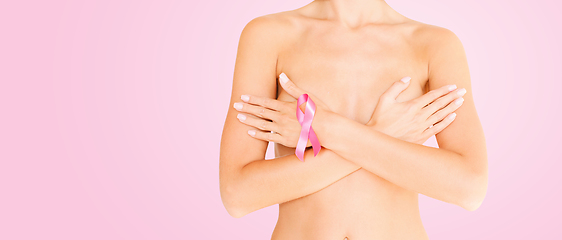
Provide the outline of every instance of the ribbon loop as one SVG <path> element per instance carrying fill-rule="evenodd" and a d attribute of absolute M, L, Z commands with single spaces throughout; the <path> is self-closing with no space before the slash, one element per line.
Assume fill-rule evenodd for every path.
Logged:
<path fill-rule="evenodd" d="M 299 160 L 304 162 L 304 151 L 309 139 L 312 145 L 315 157 L 319 153 L 321 146 L 317 137 L 311 125 L 314 116 L 316 111 L 316 106 L 312 99 L 306 93 L 299 96 L 297 103 L 296 115 L 298 120 L 301 125 L 301 130 L 295 153 Z M 299 106 L 306 102 L 305 112 L 303 113 Z"/>

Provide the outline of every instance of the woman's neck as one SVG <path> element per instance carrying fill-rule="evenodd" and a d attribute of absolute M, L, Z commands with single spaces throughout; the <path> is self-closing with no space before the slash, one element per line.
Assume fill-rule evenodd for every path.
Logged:
<path fill-rule="evenodd" d="M 318 3 L 318 9 L 326 19 L 332 20 L 338 22 L 343 26 L 352 29 L 359 28 L 365 25 L 375 23 L 384 23 L 401 18 L 404 18 L 389 6 L 384 0 L 314 0 L 314 3 Z"/>

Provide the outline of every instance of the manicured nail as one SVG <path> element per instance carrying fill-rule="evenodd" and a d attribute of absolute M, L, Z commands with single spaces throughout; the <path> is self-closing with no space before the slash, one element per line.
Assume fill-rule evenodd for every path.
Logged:
<path fill-rule="evenodd" d="M 461 105 L 463 103 L 464 99 L 462 98 L 460 98 L 458 99 L 453 102 L 457 105 Z"/>
<path fill-rule="evenodd" d="M 456 113 L 451 113 L 448 118 L 452 120 L 453 119 L 456 117 Z"/>
<path fill-rule="evenodd" d="M 242 123 L 246 118 L 246 116 L 242 114 L 238 114 L 237 117 Z"/>
<path fill-rule="evenodd" d="M 285 73 L 281 73 L 279 77 L 280 82 L 284 84 L 284 83 L 288 82 L 289 79 L 288 78 Z"/>
<path fill-rule="evenodd" d="M 455 90 L 457 87 L 457 86 L 453 84 L 454 85 L 449 85 L 448 90 L 451 91 Z"/>
<path fill-rule="evenodd" d="M 463 88 L 461 89 L 457 92 L 459 96 L 463 96 L 466 92 L 466 90 L 467 89 Z"/>
<path fill-rule="evenodd" d="M 248 130 L 248 134 L 252 136 L 256 136 L 255 135 L 256 132 L 253 130 Z"/>
<path fill-rule="evenodd" d="M 243 105 L 242 104 L 242 103 L 237 102 L 235 103 L 234 103 L 233 107 L 238 110 L 241 110 Z"/>
<path fill-rule="evenodd" d="M 241 95 L 241 99 L 245 102 L 248 102 L 249 100 L 249 96 L 247 95 Z"/>
<path fill-rule="evenodd" d="M 402 82 L 407 83 L 411 80 L 411 77 L 405 77 L 401 79 Z"/>

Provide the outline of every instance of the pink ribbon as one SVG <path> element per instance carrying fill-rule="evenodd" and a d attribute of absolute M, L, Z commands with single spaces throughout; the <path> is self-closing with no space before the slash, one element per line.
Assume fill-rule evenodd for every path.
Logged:
<path fill-rule="evenodd" d="M 311 126 L 314 115 L 316 110 L 316 106 L 313 101 L 309 98 L 308 94 L 302 94 L 298 99 L 297 104 L 297 108 L 296 112 L 297 118 L 302 127 L 297 145 L 295 152 L 296 156 L 304 163 L 304 151 L 309 139 L 310 139 L 314 152 L 314 156 L 316 156 L 320 150 L 321 146 L 317 137 L 314 131 Z M 304 114 L 300 108 L 301 104 L 306 102 L 305 112 Z"/>

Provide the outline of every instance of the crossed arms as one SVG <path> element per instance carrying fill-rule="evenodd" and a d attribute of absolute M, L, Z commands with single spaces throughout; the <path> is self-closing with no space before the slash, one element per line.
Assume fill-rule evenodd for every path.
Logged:
<path fill-rule="evenodd" d="M 440 149 L 433 148 L 400 140 L 373 130 L 364 125 L 336 114 L 325 117 L 322 126 L 317 131 L 330 128 L 329 137 L 321 143 L 325 146 L 315 158 L 311 148 L 305 151 L 305 162 L 300 162 L 294 154 L 265 161 L 267 142 L 250 137 L 246 132 L 253 128 L 240 123 L 236 118 L 237 111 L 229 107 L 221 141 L 219 171 L 221 197 L 228 212 L 235 217 L 241 217 L 258 209 L 299 198 L 318 191 L 361 168 L 371 172 L 406 189 L 457 205 L 469 210 L 475 210 L 482 203 L 487 187 L 487 159 L 483 132 L 475 108 L 471 92 L 470 79 L 464 50 L 456 35 L 445 29 L 438 29 L 439 37 L 434 37 L 435 31 L 424 37 L 439 39 L 427 49 L 431 53 L 429 65 L 429 87 L 433 89 L 448 84 L 463 86 L 467 90 L 463 107 L 458 109 L 456 120 L 436 136 Z M 264 17 L 259 17 L 249 22 L 241 34 L 235 66 L 231 103 L 240 102 L 240 95 L 247 94 L 275 99 L 277 90 L 276 79 L 277 51 L 283 38 L 281 29 L 283 24 Z"/>

